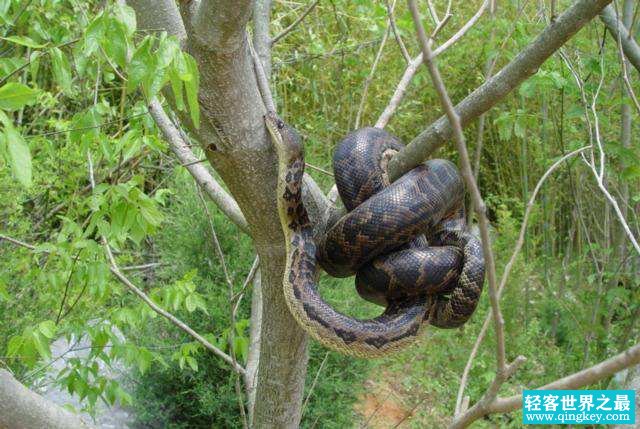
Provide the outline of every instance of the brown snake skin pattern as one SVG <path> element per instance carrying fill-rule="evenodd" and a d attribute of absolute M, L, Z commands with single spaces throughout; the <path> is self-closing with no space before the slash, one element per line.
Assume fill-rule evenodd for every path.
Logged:
<path fill-rule="evenodd" d="M 285 299 L 293 316 L 305 331 L 326 346 L 344 354 L 361 357 L 378 357 L 405 348 L 414 341 L 427 324 L 445 328 L 453 328 L 463 325 L 474 312 L 481 294 L 484 278 L 484 261 L 480 241 L 466 230 L 463 204 L 464 186 L 457 168 L 448 161 L 435 159 L 413 169 L 390 185 L 383 168 L 391 155 L 403 146 L 396 138 L 382 129 L 366 128 L 351 133 L 339 145 L 334 156 L 334 171 L 339 192 L 348 213 L 328 228 L 320 243 L 314 243 L 311 225 L 301 197 L 301 186 L 305 163 L 302 145 L 296 132 L 273 113 L 268 113 L 265 121 L 278 155 L 278 206 L 287 248 L 287 259 L 283 284 Z M 361 320 L 339 313 L 321 298 L 317 287 L 318 265 L 331 275 L 341 277 L 356 275 L 356 289 L 362 297 L 385 307 L 383 314 L 370 320 Z"/>

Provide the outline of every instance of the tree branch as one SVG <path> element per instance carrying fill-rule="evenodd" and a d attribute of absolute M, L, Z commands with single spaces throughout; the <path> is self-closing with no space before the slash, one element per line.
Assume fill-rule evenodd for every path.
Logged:
<path fill-rule="evenodd" d="M 624 369 L 640 363 L 640 344 L 636 344 L 623 352 L 593 366 L 540 387 L 536 390 L 543 390 L 578 389 L 609 377 Z M 520 408 L 522 404 L 522 394 L 512 396 L 505 398 L 497 398 L 495 401 L 487 410 L 491 413 L 505 413 Z"/>
<path fill-rule="evenodd" d="M 94 427 L 87 424 L 78 416 L 35 393 L 16 380 L 8 371 L 0 368 L 0 427 L 14 429 L 29 429 L 38 428 L 61 429 L 88 429 Z"/>
<path fill-rule="evenodd" d="M 202 45 L 219 53 L 230 53 L 236 51 L 242 44 L 245 32 L 245 27 L 252 13 L 252 0 L 201 0 L 196 12 L 192 19 L 193 31 L 193 37 Z"/>
<path fill-rule="evenodd" d="M 248 225 L 237 203 L 212 176 L 204 165 L 199 162 L 188 146 L 188 142 L 183 139 L 179 131 L 173 124 L 165 112 L 160 102 L 156 99 L 151 99 L 148 109 L 163 134 L 171 149 L 180 161 L 192 175 L 197 183 L 201 187 L 220 209 L 226 215 L 244 232 L 248 234 L 250 233 Z"/>
<path fill-rule="evenodd" d="M 523 246 L 529 218 L 531 214 L 537 196 L 543 185 L 550 175 L 563 163 L 567 160 L 591 148 L 591 146 L 587 146 L 571 152 L 565 155 L 551 165 L 538 181 L 530 198 L 527 204 L 521 225 L 519 235 L 510 258 L 505 266 L 498 288 L 498 299 L 500 299 L 505 288 L 510 274 L 514 264 Z M 463 371 L 457 397 L 455 416 L 461 411 L 461 405 L 466 384 L 472 363 L 487 332 L 491 318 L 491 313 L 488 313 L 476 340 Z"/>
<path fill-rule="evenodd" d="M 613 0 L 578 0 L 553 22 L 530 44 L 525 48 L 506 66 L 457 105 L 455 109 L 463 127 L 481 114 L 487 111 L 505 97 L 527 78 L 534 74 L 538 69 L 551 55 Z M 389 176 L 394 180 L 421 163 L 453 136 L 453 129 L 446 116 L 442 116 L 393 157 L 389 163 Z"/>
<path fill-rule="evenodd" d="M 385 5 L 386 7 L 390 25 L 397 43 L 406 62 L 408 63 L 411 61 L 411 57 L 407 50 L 405 45 L 400 35 L 399 29 L 397 27 L 396 23 L 393 9 L 390 5 L 389 0 L 385 0 Z"/>
<path fill-rule="evenodd" d="M 180 41 L 184 41 L 187 36 L 179 11 L 174 0 L 127 0 L 127 4 L 137 11 L 136 16 L 138 29 L 158 31 L 165 31 L 170 35 L 176 36 Z"/>
<path fill-rule="evenodd" d="M 316 7 L 320 0 L 314 0 L 306 10 L 290 25 L 286 28 L 278 35 L 271 39 L 271 45 L 275 44 L 287 35 L 297 27 L 312 10 Z"/>
<path fill-rule="evenodd" d="M 419 67 L 423 62 L 423 54 L 421 52 L 413 59 L 409 61 L 404 73 L 389 103 L 385 108 L 383 112 L 377 120 L 375 127 L 380 128 L 384 128 L 387 124 L 399 106 L 409 84 Z M 433 51 L 433 56 L 436 57 L 445 51 L 463 37 L 470 28 L 472 28 L 482 15 L 490 3 L 490 0 L 485 0 L 476 13 L 456 33 L 445 42 Z"/>
<path fill-rule="evenodd" d="M 453 128 L 453 132 L 460 160 L 462 175 L 473 200 L 478 218 L 489 288 L 489 295 L 495 327 L 496 341 L 497 378 L 508 377 L 507 373 L 504 332 L 504 322 L 499 305 L 494 257 L 489 236 L 489 224 L 486 213 L 486 207 L 474 178 L 460 119 L 455 111 L 431 51 L 430 44 L 420 20 L 420 15 L 414 0 L 409 0 L 409 6 L 423 54 L 424 60 L 443 108 Z"/>
<path fill-rule="evenodd" d="M 623 51 L 626 57 L 636 70 L 640 71 L 640 47 L 623 23 L 616 17 L 616 12 L 610 4 L 609 6 L 605 7 L 600 14 L 601 21 L 605 24 L 611 35 L 616 41 L 620 40 Z"/>
<path fill-rule="evenodd" d="M 253 15 L 253 46 L 258 57 L 267 81 L 268 82 L 271 76 L 271 46 L 272 42 L 270 38 L 269 27 L 272 4 L 272 0 L 254 0 Z"/>

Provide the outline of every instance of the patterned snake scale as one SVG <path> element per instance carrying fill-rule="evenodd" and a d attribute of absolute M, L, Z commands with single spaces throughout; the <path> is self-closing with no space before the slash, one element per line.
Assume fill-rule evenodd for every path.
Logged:
<path fill-rule="evenodd" d="M 278 157 L 277 202 L 285 239 L 287 256 L 283 282 L 285 299 L 293 316 L 304 330 L 325 346 L 347 355 L 370 358 L 386 355 L 405 348 L 414 341 L 427 324 L 443 328 L 453 328 L 463 325 L 474 312 L 481 294 L 484 278 L 484 260 L 480 241 L 466 230 L 463 204 L 464 188 L 460 174 L 451 162 L 437 159 L 427 161 L 390 184 L 385 172 L 386 162 L 402 145 L 395 137 L 381 129 L 366 128 L 353 132 L 341 142 L 334 156 L 334 171 L 339 193 L 348 213 L 330 226 L 319 243 L 315 243 L 308 215 L 302 202 L 301 189 L 305 163 L 302 144 L 296 131 L 271 112 L 264 118 Z M 385 311 L 375 319 L 361 320 L 339 313 L 323 300 L 317 288 L 318 264 L 331 276 L 344 277 L 356 274 L 356 287 L 361 297 L 385 307 Z"/>

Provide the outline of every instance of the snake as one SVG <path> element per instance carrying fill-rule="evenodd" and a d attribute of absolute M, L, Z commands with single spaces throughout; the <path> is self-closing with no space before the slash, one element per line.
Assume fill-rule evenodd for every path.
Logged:
<path fill-rule="evenodd" d="M 284 237 L 286 258 L 283 280 L 284 299 L 294 319 L 309 335 L 328 348 L 349 356 L 368 358 L 382 357 L 405 349 L 414 342 L 428 325 L 443 328 L 455 328 L 463 325 L 475 311 L 482 291 L 484 279 L 484 260 L 480 240 L 466 228 L 464 210 L 464 182 L 455 165 L 444 159 L 432 159 L 412 169 L 391 184 L 387 172 L 388 161 L 403 146 L 399 139 L 384 130 L 370 127 L 354 131 L 340 142 L 333 156 L 334 174 L 338 192 L 347 212 L 315 239 L 312 224 L 302 198 L 302 185 L 305 166 L 304 150 L 299 133 L 271 110 L 265 116 L 265 124 L 276 153 L 278 168 L 276 188 L 278 213 Z M 321 297 L 318 286 L 320 268 L 335 277 L 356 276 L 356 289 L 363 298 L 385 307 L 381 315 L 369 319 L 359 319 L 339 312 Z"/>

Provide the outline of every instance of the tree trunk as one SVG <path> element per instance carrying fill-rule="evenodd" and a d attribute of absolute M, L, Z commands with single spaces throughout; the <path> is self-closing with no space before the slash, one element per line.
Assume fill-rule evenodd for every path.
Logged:
<path fill-rule="evenodd" d="M 32 429 L 37 428 L 60 429 L 88 429 L 92 427 L 87 424 L 78 416 L 64 409 L 30 390 L 20 383 L 6 370 L 0 369 L 0 429 Z"/>
<path fill-rule="evenodd" d="M 285 248 L 275 200 L 276 172 L 276 159 L 262 119 L 265 111 L 257 85 L 245 29 L 252 12 L 252 1 L 213 1 L 203 0 L 198 3 L 182 2 L 182 16 L 189 20 L 184 25 L 190 32 L 187 38 L 182 37 L 184 49 L 192 55 L 198 63 L 200 74 L 199 100 L 201 113 L 201 125 L 199 129 L 190 129 L 204 148 L 208 159 L 227 185 L 246 218 L 260 261 L 263 318 L 262 322 L 253 425 L 262 428 L 298 427 L 307 363 L 307 337 L 295 322 L 287 308 L 282 292 L 282 282 L 285 258 Z M 162 28 L 179 37 L 184 30 L 172 20 L 150 12 L 163 5 L 163 12 L 179 18 L 180 14 L 175 6 L 170 11 L 165 1 L 137 0 L 130 3 L 136 10 L 140 28 Z"/>

